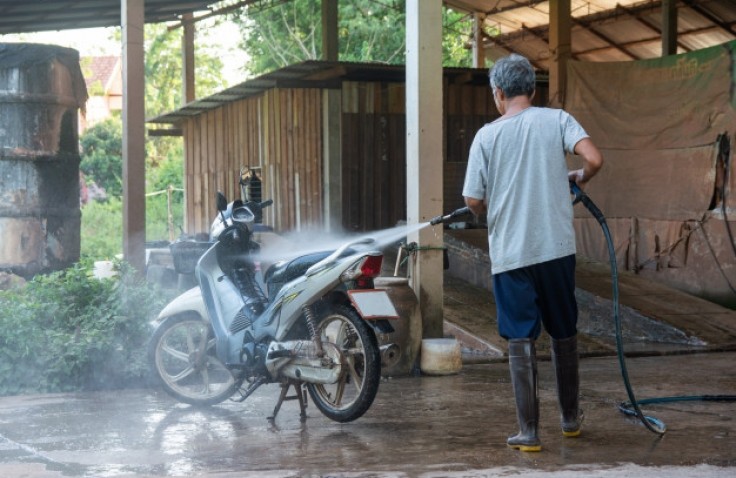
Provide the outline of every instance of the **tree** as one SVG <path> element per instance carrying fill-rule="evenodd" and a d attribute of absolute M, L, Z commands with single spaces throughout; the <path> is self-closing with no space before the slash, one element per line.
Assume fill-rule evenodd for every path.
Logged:
<path fill-rule="evenodd" d="M 321 0 L 292 0 L 287 2 L 260 3 L 241 10 L 232 17 L 243 33 L 242 47 L 250 57 L 249 72 L 255 75 L 303 61 L 321 58 Z M 405 61 L 405 0 L 339 0 L 338 11 L 339 60 L 354 62 L 379 62 L 402 65 Z M 465 46 L 472 31 L 472 23 L 469 16 L 451 10 L 445 9 L 443 13 L 443 64 L 447 66 L 468 66 L 471 62 L 471 54 Z"/>
<path fill-rule="evenodd" d="M 122 196 L 122 124 L 119 116 L 110 118 L 87 129 L 80 137 L 81 153 L 81 159 L 80 168 L 85 175 L 90 178 L 99 186 L 105 189 L 108 195 L 117 196 Z"/>

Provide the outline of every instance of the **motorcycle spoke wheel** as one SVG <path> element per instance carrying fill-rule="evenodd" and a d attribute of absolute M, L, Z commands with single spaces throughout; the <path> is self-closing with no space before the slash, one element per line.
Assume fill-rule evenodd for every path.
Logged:
<path fill-rule="evenodd" d="M 333 344 L 341 351 L 343 371 L 335 384 L 308 384 L 307 387 L 314 403 L 321 412 L 330 419 L 341 422 L 353 421 L 363 415 L 371 405 L 377 392 L 380 379 L 380 359 L 376 337 L 364 320 L 351 308 L 344 306 L 334 306 L 321 316 L 317 329 L 324 344 L 328 342 Z"/>
<path fill-rule="evenodd" d="M 150 346 L 149 353 L 152 366 L 165 391 L 180 401 L 194 405 L 209 405 L 218 403 L 232 396 L 240 384 L 215 355 L 215 345 L 210 326 L 198 318 L 174 317 L 163 322 L 155 332 Z"/>

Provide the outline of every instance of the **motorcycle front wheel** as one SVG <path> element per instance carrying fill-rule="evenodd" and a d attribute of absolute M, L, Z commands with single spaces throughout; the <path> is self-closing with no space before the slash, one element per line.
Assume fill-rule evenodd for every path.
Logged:
<path fill-rule="evenodd" d="M 210 325 L 196 317 L 178 316 L 167 319 L 158 326 L 149 345 L 149 359 L 155 374 L 159 379 L 165 391 L 181 402 L 199 406 L 206 406 L 220 403 L 233 395 L 239 388 L 243 380 L 237 380 L 216 356 L 214 336 Z"/>
<path fill-rule="evenodd" d="M 364 320 L 351 308 L 343 305 L 333 305 L 321 314 L 317 322 L 317 329 L 323 343 L 330 342 L 338 348 L 344 358 L 343 370 L 337 382 L 333 384 L 307 384 L 307 388 L 314 404 L 326 417 L 339 422 L 349 422 L 361 417 L 370 407 L 377 393 L 380 380 L 380 356 L 376 337 Z"/>

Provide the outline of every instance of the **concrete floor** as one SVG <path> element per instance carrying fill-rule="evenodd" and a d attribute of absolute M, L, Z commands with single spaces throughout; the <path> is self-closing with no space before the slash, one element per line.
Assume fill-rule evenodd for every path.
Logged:
<path fill-rule="evenodd" d="M 503 340 L 495 333 L 495 310 L 492 293 L 445 275 L 445 320 L 455 325 L 451 333 L 467 335 L 487 349 L 469 357 L 459 374 L 448 376 L 413 376 L 383 380 L 373 406 L 360 420 L 344 425 L 326 419 L 310 403 L 307 421 L 300 422 L 297 402 L 286 402 L 274 422 L 268 421 L 280 389 L 276 385 L 264 386 L 244 403 L 229 402 L 201 410 L 178 403 L 161 391 L 144 389 L 93 393 L 0 397 L 0 478 L 117 477 L 442 477 L 467 478 L 520 476 L 533 478 L 582 477 L 668 477 L 736 477 L 736 402 L 678 402 L 644 407 L 646 412 L 665 422 L 669 431 L 662 437 L 653 434 L 637 421 L 618 412 L 617 403 L 627 399 L 613 345 L 607 272 L 584 264 L 578 268 L 587 290 L 578 298 L 581 311 L 581 405 L 586 416 L 581 438 L 564 439 L 559 429 L 554 380 L 544 339 L 539 342 L 542 453 L 523 453 L 506 448 L 505 438 L 517 428 Z M 622 306 L 626 314 L 628 370 L 637 399 L 677 395 L 736 394 L 736 313 L 630 278 L 622 279 Z"/>
<path fill-rule="evenodd" d="M 383 380 L 374 405 L 362 419 L 341 425 L 322 417 L 310 403 L 307 422 L 300 422 L 297 402 L 286 402 L 273 424 L 267 420 L 279 391 L 276 385 L 263 387 L 244 403 L 230 402 L 204 410 L 179 404 L 158 390 L 6 397 L 0 399 L 0 476 L 5 478 L 190 476 L 217 477 L 254 476 L 408 477 L 575 476 L 628 477 L 736 477 L 736 404 L 688 402 L 646 407 L 646 411 L 667 423 L 668 431 L 662 439 L 618 411 L 615 405 L 626 397 L 614 357 L 600 357 L 581 360 L 582 404 L 586 415 L 583 435 L 577 439 L 564 439 L 559 432 L 552 370 L 548 361 L 540 361 L 541 437 L 544 448 L 541 453 L 523 453 L 506 448 L 505 438 L 516 426 L 506 363 L 465 365 L 458 375 L 408 377 Z M 687 394 L 733 394 L 736 390 L 736 352 L 713 352 L 700 354 L 634 358 L 628 361 L 629 371 L 638 398 Z"/>

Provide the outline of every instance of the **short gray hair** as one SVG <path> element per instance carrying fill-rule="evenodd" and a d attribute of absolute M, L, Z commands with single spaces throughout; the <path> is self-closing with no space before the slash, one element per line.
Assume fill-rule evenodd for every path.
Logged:
<path fill-rule="evenodd" d="M 506 57 L 502 58 L 495 62 L 489 72 L 490 82 L 492 88 L 497 88 L 501 89 L 507 98 L 511 98 L 522 95 L 531 96 L 535 90 L 535 81 L 536 81 L 534 69 L 528 59 L 521 55 L 514 53 Z"/>

